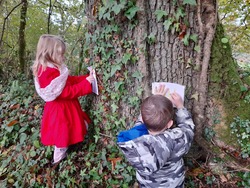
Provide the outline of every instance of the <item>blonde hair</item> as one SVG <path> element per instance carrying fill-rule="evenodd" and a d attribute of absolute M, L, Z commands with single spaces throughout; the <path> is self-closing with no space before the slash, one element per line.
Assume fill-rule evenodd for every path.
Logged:
<path fill-rule="evenodd" d="M 36 58 L 32 67 L 33 75 L 36 76 L 37 76 L 39 67 L 42 66 L 42 71 L 44 71 L 48 65 L 49 62 L 58 68 L 62 67 L 61 66 L 64 62 L 64 56 L 66 49 L 66 45 L 62 38 L 58 36 L 46 34 L 45 34 L 41 36 L 40 37 L 37 45 Z"/>

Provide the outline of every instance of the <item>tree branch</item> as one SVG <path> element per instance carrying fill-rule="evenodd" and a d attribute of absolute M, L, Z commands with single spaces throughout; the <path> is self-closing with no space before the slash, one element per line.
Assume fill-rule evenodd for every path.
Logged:
<path fill-rule="evenodd" d="M 23 2 L 21 2 L 14 7 L 12 9 L 7 15 L 4 19 L 4 22 L 2 28 L 2 32 L 0 40 L 0 46 L 1 48 L 4 34 L 6 21 L 13 11 L 20 6 Z"/>

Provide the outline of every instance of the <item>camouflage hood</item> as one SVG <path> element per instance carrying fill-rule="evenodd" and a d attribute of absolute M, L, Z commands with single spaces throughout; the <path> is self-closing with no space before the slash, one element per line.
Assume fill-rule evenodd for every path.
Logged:
<path fill-rule="evenodd" d="M 180 186 L 183 182 L 185 177 L 184 174 L 184 165 L 182 157 L 186 154 L 190 147 L 193 137 L 193 133 L 194 125 L 190 115 L 186 109 L 178 110 L 177 115 L 177 123 L 179 123 L 177 128 L 170 129 L 160 134 L 154 136 L 148 134 L 144 125 L 137 126 L 131 129 L 126 131 L 122 131 L 118 136 L 118 145 L 131 165 L 136 169 L 137 173 L 136 175 L 141 187 L 152 187 L 156 188 L 161 187 L 171 187 L 171 188 Z"/>

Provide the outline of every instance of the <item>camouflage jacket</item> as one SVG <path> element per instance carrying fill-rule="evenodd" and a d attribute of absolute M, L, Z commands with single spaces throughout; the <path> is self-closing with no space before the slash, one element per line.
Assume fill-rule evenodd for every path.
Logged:
<path fill-rule="evenodd" d="M 138 135 L 138 137 L 131 140 L 125 141 L 120 141 L 123 139 L 119 139 L 122 135 L 122 131 L 118 136 L 118 141 L 118 145 L 129 162 L 136 170 L 136 176 L 140 187 L 167 188 L 183 187 L 184 185 L 185 172 L 183 159 L 182 156 L 188 152 L 192 142 L 194 135 L 194 124 L 191 116 L 185 107 L 184 109 L 180 109 L 176 112 L 176 116 L 177 128 L 169 129 L 159 134 L 154 136 L 149 134 Z"/>

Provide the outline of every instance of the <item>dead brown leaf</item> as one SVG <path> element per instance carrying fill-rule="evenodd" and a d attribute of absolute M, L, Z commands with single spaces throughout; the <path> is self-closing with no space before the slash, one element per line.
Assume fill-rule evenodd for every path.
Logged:
<path fill-rule="evenodd" d="M 196 177 L 200 174 L 202 174 L 206 171 L 200 167 L 197 168 L 193 169 L 190 171 L 188 173 L 189 176 Z"/>
<path fill-rule="evenodd" d="M 14 104 L 16 105 L 11 105 L 10 108 L 11 110 L 18 109 L 20 108 L 20 104 Z"/>
<path fill-rule="evenodd" d="M 7 126 L 11 127 L 12 126 L 20 122 L 16 120 L 12 120 Z"/>
<path fill-rule="evenodd" d="M 112 173 L 115 169 L 116 163 L 122 160 L 122 158 L 120 157 L 116 158 L 108 158 L 108 161 L 110 161 L 112 165 Z"/>

